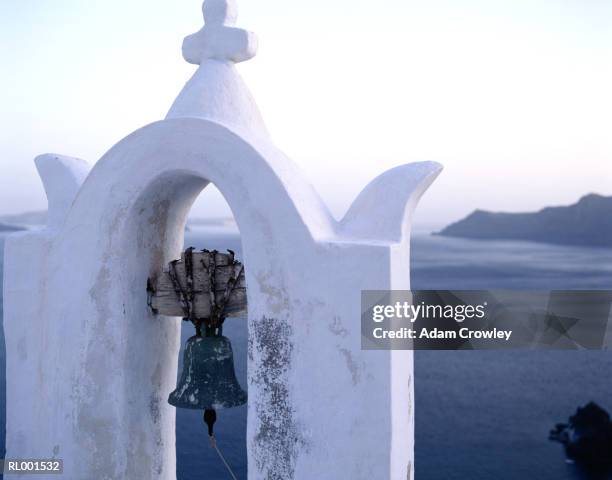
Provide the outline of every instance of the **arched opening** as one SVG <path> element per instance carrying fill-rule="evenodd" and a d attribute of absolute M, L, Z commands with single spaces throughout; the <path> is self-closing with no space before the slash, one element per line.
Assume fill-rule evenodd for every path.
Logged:
<path fill-rule="evenodd" d="M 243 248 L 238 225 L 227 202 L 215 185 L 194 172 L 182 170 L 168 170 L 152 180 L 137 198 L 127 216 L 136 220 L 122 235 L 123 251 L 133 252 L 126 260 L 126 279 L 138 301 L 128 300 L 134 307 L 129 316 L 136 319 L 127 323 L 127 349 L 132 360 L 130 369 L 125 372 L 128 387 L 142 383 L 143 373 L 150 370 L 138 353 L 146 344 L 151 351 L 143 352 L 149 359 L 157 348 L 166 353 L 155 359 L 159 364 L 154 374 L 155 378 L 148 406 L 156 424 L 166 422 L 165 435 L 171 429 L 176 439 L 175 445 L 165 441 L 154 429 L 144 441 L 158 438 L 159 450 L 169 459 L 176 458 L 176 478 L 180 480 L 200 479 L 205 471 L 212 479 L 227 476 L 226 468 L 210 445 L 206 426 L 203 421 L 203 411 L 172 407 L 168 403 L 168 395 L 175 389 L 183 367 L 183 350 L 187 339 L 195 334 L 195 328 L 191 322 L 146 312 L 142 321 L 135 313 L 143 308 L 142 297 L 144 273 L 153 276 L 166 267 L 171 260 L 178 259 L 186 248 L 226 251 L 230 249 L 235 252 L 236 258 L 244 264 Z M 218 410 L 215 431 L 218 446 L 238 477 L 246 479 L 247 465 L 246 442 L 247 404 L 235 408 Z M 223 333 L 232 343 L 236 376 L 242 388 L 247 391 L 247 347 L 248 331 L 246 318 L 227 318 L 223 326 Z M 135 418 L 142 413 L 144 392 L 128 391 L 128 418 Z M 162 468 L 173 468 L 173 463 L 166 463 Z"/>
<path fill-rule="evenodd" d="M 237 259 L 244 263 L 242 243 L 237 223 L 229 206 L 218 189 L 198 172 L 170 169 L 151 180 L 132 205 L 127 215 L 134 223 L 127 222 L 121 237 L 122 251 L 132 252 L 125 261 L 125 280 L 137 301 L 130 297 L 124 304 L 130 320 L 127 325 L 126 340 L 130 359 L 130 367 L 125 373 L 128 387 L 127 418 L 134 419 L 142 416 L 143 398 L 147 402 L 154 425 L 146 437 L 139 439 L 143 442 L 157 441 L 166 461 L 159 468 L 176 470 L 176 478 L 182 480 L 199 479 L 204 471 L 212 478 L 223 478 L 227 473 L 215 450 L 211 449 L 201 410 L 176 408 L 168 404 L 168 396 L 175 388 L 183 366 L 183 350 L 186 340 L 196 332 L 191 322 L 150 313 L 138 315 L 143 310 L 142 295 L 145 273 L 150 276 L 166 267 L 170 261 L 180 258 L 181 252 L 188 247 L 220 251 L 233 250 Z M 247 467 L 246 440 L 247 404 L 230 409 L 217 410 L 215 433 L 218 446 L 239 478 L 246 478 Z M 232 343 L 237 378 L 243 389 L 247 390 L 246 368 L 248 331 L 246 318 L 229 318 L 224 322 L 223 333 Z M 142 353 L 150 360 L 153 355 L 158 365 L 152 376 L 152 390 L 138 391 L 131 386 L 142 384 L 151 368 L 145 364 Z M 177 442 L 168 443 L 170 429 Z M 135 430 L 141 426 L 136 425 L 129 430 Z"/>
<path fill-rule="evenodd" d="M 167 403 L 168 395 L 176 387 L 181 331 L 181 320 L 153 314 L 147 304 L 146 280 L 173 259 L 179 258 L 185 242 L 184 228 L 190 211 L 200 192 L 214 182 L 230 205 L 241 231 L 241 258 L 246 266 L 250 327 L 259 327 L 248 362 L 251 402 L 249 406 L 247 437 L 250 468 L 291 468 L 295 428 L 291 399 L 277 403 L 270 390 L 262 343 L 279 317 L 288 315 L 287 271 L 296 251 L 312 255 L 314 235 L 330 235 L 331 219 L 316 195 L 279 151 L 266 143 L 255 146 L 224 127 L 202 119 L 188 118 L 156 122 L 129 135 L 100 159 L 85 181 L 66 218 L 51 262 L 62 260 L 62 268 L 51 273 L 49 296 L 64 297 L 65 282 L 62 271 L 69 270 L 76 280 L 70 293 L 80 302 L 50 304 L 49 317 L 61 319 L 64 329 L 71 329 L 73 350 L 59 346 L 66 342 L 59 329 L 48 341 L 56 343 L 61 362 L 73 370 L 62 373 L 63 388 L 70 392 L 74 385 L 83 385 L 64 409 L 78 421 L 79 428 L 68 432 L 73 458 L 78 458 L 74 472 L 110 472 L 119 477 L 173 479 L 176 475 L 176 410 Z M 286 389 L 291 365 L 286 361 L 274 372 L 273 387 Z M 280 346 L 291 345 L 289 330 L 275 332 L 274 338 Z M 252 464 L 265 452 L 278 450 L 278 444 L 288 453 Z M 283 430 L 270 429 L 268 419 L 283 416 Z M 193 442 L 203 456 L 207 442 Z M 80 361 L 74 363 L 74 351 L 78 349 Z M 126 445 L 119 456 L 115 445 Z M 87 255 L 74 255 L 73 251 L 85 251 Z"/>
<path fill-rule="evenodd" d="M 193 247 L 198 250 L 205 249 L 222 251 L 233 250 L 238 260 L 243 261 L 242 245 L 239 230 L 229 206 L 217 188 L 210 183 L 196 199 L 189 213 L 185 230 L 184 248 Z M 177 408 L 176 415 L 176 436 L 177 480 L 200 480 L 205 472 L 207 478 L 228 478 L 227 471 L 214 450 L 210 447 L 206 427 L 202 422 L 202 411 Z M 241 406 L 217 411 L 217 422 L 215 426 L 215 434 L 218 446 L 238 478 L 247 478 L 246 434 L 247 404 Z M 234 365 L 237 379 L 244 390 L 247 391 L 247 344 L 248 336 L 247 319 L 228 317 L 224 323 L 223 334 L 231 340 L 234 357 Z M 184 345 L 188 338 L 194 334 L 193 324 L 183 321 L 181 325 L 181 346 L 178 371 L 179 377 L 181 372 Z"/>

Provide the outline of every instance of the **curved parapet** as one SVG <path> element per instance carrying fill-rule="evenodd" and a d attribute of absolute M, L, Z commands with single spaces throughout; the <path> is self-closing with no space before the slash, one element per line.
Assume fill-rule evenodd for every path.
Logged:
<path fill-rule="evenodd" d="M 91 169 L 91 165 L 84 160 L 78 158 L 49 153 L 37 156 L 34 161 L 44 186 L 48 202 L 48 210 L 47 229 L 57 229 L 62 225 L 69 210 L 81 186 Z"/>
<path fill-rule="evenodd" d="M 146 197 L 150 203 L 161 201 L 167 190 L 172 199 L 172 209 L 165 213 L 179 220 L 187 213 L 193 200 L 208 183 L 213 183 L 221 192 L 231 207 L 242 234 L 247 237 L 253 230 L 253 236 L 265 235 L 260 244 L 282 244 L 287 252 L 296 248 L 297 239 L 328 238 L 332 236 L 335 225 L 329 211 L 316 192 L 301 174 L 296 165 L 270 143 L 265 141 L 255 142 L 243 138 L 224 125 L 201 118 L 177 118 L 155 122 L 132 133 L 108 151 L 97 163 L 84 183 L 78 197 L 69 213 L 65 228 L 66 232 L 87 225 L 93 240 L 105 221 L 114 222 L 114 227 L 107 231 L 114 237 L 122 233 L 115 227 L 131 215 L 143 215 L 141 211 L 129 212 Z M 153 184 L 159 190 L 149 198 L 148 190 Z"/>
<path fill-rule="evenodd" d="M 442 166 L 438 163 L 429 161 L 408 164 L 392 168 L 377 177 L 367 185 L 354 201 L 346 214 L 340 223 L 339 234 L 357 239 L 364 239 L 394 242 L 400 242 L 408 239 L 409 234 L 410 218 L 420 198 L 442 170 Z"/>

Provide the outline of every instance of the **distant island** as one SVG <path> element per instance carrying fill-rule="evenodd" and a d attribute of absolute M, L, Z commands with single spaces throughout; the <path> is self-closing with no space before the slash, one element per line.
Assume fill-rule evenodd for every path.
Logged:
<path fill-rule="evenodd" d="M 219 227 L 235 227 L 236 225 L 235 220 L 231 217 L 212 217 L 208 218 L 190 217 L 187 222 L 187 226 L 196 226 Z"/>
<path fill-rule="evenodd" d="M 568 245 L 599 246 L 612 247 L 612 196 L 608 197 L 596 194 L 590 194 L 583 197 L 574 205 L 555 207 L 547 207 L 537 212 L 527 213 L 499 213 L 477 210 L 465 218 L 444 228 L 436 235 L 489 240 L 521 240 Z"/>
<path fill-rule="evenodd" d="M 26 229 L 43 227 L 47 221 L 47 211 L 31 211 L 22 213 L 5 215 L 0 215 L 0 232 L 6 232 L 17 231 Z M 236 223 L 232 217 L 214 217 L 206 218 L 190 217 L 187 222 L 186 231 L 188 231 L 193 227 L 220 227 L 237 229 Z"/>
<path fill-rule="evenodd" d="M 12 232 L 24 230 L 22 227 L 0 223 L 0 233 L 3 233 Z"/>
<path fill-rule="evenodd" d="M 0 216 L 0 223 L 5 225 L 14 226 L 21 230 L 22 228 L 42 226 L 46 225 L 47 211 L 31 211 L 17 214 L 4 215 Z"/>

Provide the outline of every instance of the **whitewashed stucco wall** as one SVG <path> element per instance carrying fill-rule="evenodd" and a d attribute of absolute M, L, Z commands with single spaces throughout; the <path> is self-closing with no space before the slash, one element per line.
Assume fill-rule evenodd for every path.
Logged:
<path fill-rule="evenodd" d="M 90 171 L 82 161 L 54 155 L 40 157 L 37 163 L 47 191 L 52 222 L 45 231 L 13 235 L 6 242 L 4 294 L 7 353 L 7 457 L 63 457 L 68 478 L 175 479 L 175 410 L 165 402 L 176 380 L 180 320 L 152 315 L 146 304 L 145 279 L 181 253 L 185 220 L 195 198 L 210 181 L 225 195 L 241 231 L 249 301 L 248 406 L 247 441 L 250 479 L 404 479 L 413 474 L 413 393 L 411 352 L 364 351 L 360 350 L 360 290 L 365 289 L 409 289 L 409 220 L 420 196 L 440 171 L 439 165 L 428 162 L 401 166 L 378 177 L 360 194 L 343 220 L 338 223 L 293 163 L 272 145 L 255 104 L 232 64 L 254 55 L 254 37 L 234 29 L 234 5 L 222 0 L 209 0 L 207 13 L 213 27 L 185 39 L 184 56 L 200 66 L 164 119 L 132 133 L 108 151 Z M 219 35 L 239 39 L 198 47 Z"/>

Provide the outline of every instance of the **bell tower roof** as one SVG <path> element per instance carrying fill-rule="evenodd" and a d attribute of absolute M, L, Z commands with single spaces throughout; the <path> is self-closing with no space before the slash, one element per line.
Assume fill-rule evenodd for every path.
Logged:
<path fill-rule="evenodd" d="M 166 118 L 198 117 L 214 121 L 235 130 L 257 136 L 269 136 L 261 115 L 250 92 L 235 68 L 235 64 L 253 58 L 256 54 L 258 41 L 255 34 L 235 26 L 237 18 L 237 6 L 235 0 L 205 0 L 202 7 L 204 26 L 197 32 L 184 38 L 182 49 L 183 58 L 189 63 L 200 66 L 182 90 L 170 109 Z"/>

